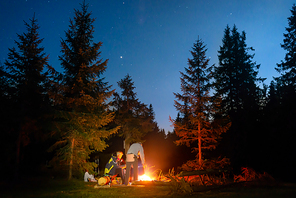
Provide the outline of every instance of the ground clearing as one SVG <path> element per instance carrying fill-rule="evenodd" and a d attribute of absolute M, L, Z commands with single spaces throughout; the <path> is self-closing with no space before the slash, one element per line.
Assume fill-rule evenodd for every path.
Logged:
<path fill-rule="evenodd" d="M 281 183 L 276 185 L 269 186 L 257 184 L 253 185 L 247 184 L 233 185 L 223 188 L 218 188 L 210 190 L 201 187 L 194 189 L 197 191 L 190 195 L 178 194 L 172 192 L 172 188 L 170 186 L 140 185 L 136 187 L 135 186 L 121 187 L 94 188 L 95 183 L 86 183 L 80 180 L 75 179 L 71 181 L 50 179 L 46 180 L 42 179 L 31 179 L 16 183 L 1 183 L 0 193 L 1 197 L 36 197 L 40 198 L 53 197 L 91 197 L 146 197 L 183 197 L 214 198 L 218 197 L 221 198 L 236 198 L 234 197 L 245 198 L 249 197 L 256 198 L 267 197 L 269 198 L 296 197 L 296 184 Z"/>

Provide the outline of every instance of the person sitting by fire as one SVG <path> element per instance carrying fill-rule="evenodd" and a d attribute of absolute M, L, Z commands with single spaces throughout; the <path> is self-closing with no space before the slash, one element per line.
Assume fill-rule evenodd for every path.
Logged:
<path fill-rule="evenodd" d="M 84 182 L 97 182 L 97 181 L 94 176 L 94 175 L 91 174 L 87 171 L 89 170 L 85 170 L 84 178 Z"/>
<path fill-rule="evenodd" d="M 144 169 L 145 170 L 146 165 L 145 161 L 144 150 L 142 146 L 142 143 L 133 143 L 128 150 L 126 156 L 126 168 L 125 183 L 127 186 L 131 173 L 131 166 L 133 169 L 133 181 L 137 181 L 138 179 L 138 158 L 140 158 Z"/>
<path fill-rule="evenodd" d="M 124 179 L 123 168 L 125 168 L 125 165 L 121 165 L 122 160 L 123 152 L 119 151 L 113 154 L 112 155 L 110 159 L 106 164 L 104 172 L 104 175 L 109 176 L 115 176 L 119 175 L 121 178 L 123 183 L 124 183 Z"/>

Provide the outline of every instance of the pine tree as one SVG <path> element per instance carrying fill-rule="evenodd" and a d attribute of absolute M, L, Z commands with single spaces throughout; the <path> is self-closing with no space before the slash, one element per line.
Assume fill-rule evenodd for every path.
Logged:
<path fill-rule="evenodd" d="M 278 78 L 276 78 L 279 83 L 285 87 L 284 92 L 282 93 L 289 95 L 289 97 L 291 97 L 290 93 L 295 94 L 296 90 L 296 62 L 295 60 L 296 56 L 295 54 L 296 48 L 295 44 L 296 40 L 295 36 L 296 26 L 296 8 L 295 3 L 292 7 L 291 12 L 292 16 L 288 17 L 288 23 L 289 27 L 286 28 L 287 33 L 284 33 L 284 43 L 280 45 L 283 49 L 287 51 L 286 55 L 285 56 L 285 60 L 278 64 L 276 70 L 282 75 Z"/>
<path fill-rule="evenodd" d="M 185 144 L 193 149 L 197 154 L 198 165 L 201 166 L 204 158 L 204 151 L 215 149 L 221 134 L 229 128 L 229 123 L 220 125 L 216 124 L 217 120 L 213 119 L 216 113 L 218 113 L 216 108 L 218 104 L 210 95 L 211 86 L 210 82 L 212 77 L 212 66 L 209 65 L 209 60 L 206 56 L 206 47 L 201 39 L 198 39 L 191 50 L 192 59 L 188 59 L 188 68 L 185 68 L 185 72 L 181 72 L 181 89 L 182 93 L 174 93 L 177 100 L 175 100 L 175 107 L 179 113 L 180 112 L 183 117 L 180 121 L 170 119 L 174 126 L 175 133 L 181 138 L 175 142 L 179 145 Z"/>
<path fill-rule="evenodd" d="M 7 80 L 6 89 L 6 97 L 9 97 L 11 106 L 13 114 L 13 118 L 11 117 L 14 123 L 10 123 L 12 127 L 11 130 L 16 132 L 15 136 L 16 140 L 15 142 L 16 148 L 16 177 L 18 173 L 21 162 L 20 156 L 25 154 L 22 151 L 24 147 L 30 144 L 37 143 L 38 139 L 38 136 L 42 135 L 38 119 L 40 119 L 48 107 L 48 102 L 46 92 L 44 85 L 46 84 L 46 76 L 44 72 L 46 66 L 48 66 L 48 56 L 45 55 L 44 48 L 39 46 L 43 40 L 39 38 L 39 26 L 35 17 L 34 16 L 29 23 L 25 22 L 27 32 L 22 34 L 17 34 L 19 41 L 15 41 L 17 48 L 14 47 L 9 49 L 8 58 L 5 62 L 6 80 Z M 25 159 L 36 154 L 36 147 L 34 153 L 28 153 Z"/>
<path fill-rule="evenodd" d="M 215 90 L 217 96 L 222 97 L 222 102 L 221 109 L 229 115 L 232 123 L 228 137 L 230 142 L 225 143 L 225 147 L 227 147 L 232 154 L 231 158 L 241 162 L 251 161 L 252 153 L 248 145 L 254 140 L 254 136 L 258 130 L 258 118 L 259 112 L 260 90 L 257 83 L 265 80 L 257 77 L 260 65 L 258 65 L 252 61 L 254 54 L 248 54 L 249 50 L 253 51 L 254 49 L 246 46 L 246 35 L 244 31 L 240 34 L 235 25 L 234 25 L 231 31 L 228 25 L 227 26 L 224 33 L 224 37 L 222 41 L 222 45 L 218 51 L 219 65 L 215 67 L 214 77 L 215 81 Z M 231 149 L 228 144 L 235 145 Z"/>
<path fill-rule="evenodd" d="M 148 108 L 146 104 L 141 103 L 137 97 L 134 91 L 135 87 L 130 75 L 126 75 L 124 79 L 120 80 L 118 83 L 119 87 L 122 89 L 121 96 L 117 93 L 114 94 L 113 106 L 116 112 L 116 123 L 121 127 L 120 132 L 121 136 L 125 137 L 125 151 L 127 152 L 131 142 L 144 142 L 144 137 L 147 133 L 153 129 L 153 122 L 154 116 L 153 112 L 152 105 Z"/>
<path fill-rule="evenodd" d="M 279 90 L 281 95 L 281 104 L 286 106 L 287 110 L 289 109 L 293 109 L 295 102 L 294 102 L 296 98 L 296 60 L 295 62 L 296 57 L 295 53 L 296 49 L 295 44 L 296 40 L 295 36 L 296 26 L 296 8 L 295 3 L 292 7 L 291 12 L 292 16 L 288 17 L 288 23 L 289 27 L 286 28 L 287 33 L 284 33 L 284 43 L 280 45 L 283 49 L 287 51 L 286 55 L 285 56 L 285 60 L 278 64 L 277 65 L 276 69 L 280 74 L 279 78 L 275 78 Z"/>
<path fill-rule="evenodd" d="M 275 89 L 276 97 L 270 94 L 269 111 L 272 106 L 273 113 L 276 113 L 275 123 L 271 126 L 274 126 L 272 135 L 274 138 L 272 141 L 276 142 L 275 158 L 281 161 L 282 166 L 285 172 L 278 173 L 281 175 L 291 175 L 296 173 L 295 168 L 296 162 L 293 158 L 293 153 L 295 153 L 296 149 L 294 145 L 296 138 L 295 132 L 296 128 L 295 120 L 296 112 L 295 110 L 296 106 L 295 102 L 296 98 L 296 54 L 295 56 L 296 48 L 296 7 L 294 3 L 291 10 L 291 15 L 288 19 L 288 27 L 286 27 L 286 33 L 283 34 L 284 38 L 281 46 L 286 52 L 284 59 L 277 65 L 275 69 L 279 72 L 280 76 L 275 78 L 276 84 L 274 85 Z M 284 165 L 289 164 L 290 169 Z"/>
<path fill-rule="evenodd" d="M 235 25 L 231 31 L 229 26 L 227 25 L 222 42 L 223 43 L 218 52 L 219 66 L 215 67 L 215 72 L 216 90 L 219 95 L 223 96 L 223 108 L 225 108 L 229 114 L 235 114 L 239 112 L 239 110 L 249 108 L 253 106 L 256 101 L 257 88 L 255 83 L 259 81 L 257 76 L 260 65 L 256 65 L 256 63 L 251 61 L 253 59 L 254 55 L 247 54 L 249 50 L 253 51 L 253 48 L 247 47 L 245 42 L 246 38 L 246 35 L 244 31 L 240 35 Z"/>
<path fill-rule="evenodd" d="M 70 20 L 70 24 L 69 29 L 66 33 L 66 39 L 61 41 L 62 53 L 60 57 L 61 63 L 65 71 L 61 85 L 62 89 L 57 91 L 55 96 L 55 106 L 59 111 L 56 121 L 57 130 L 60 137 L 50 149 L 51 150 L 57 149 L 55 159 L 62 163 L 69 166 L 69 179 L 72 179 L 73 169 L 83 171 L 87 170 L 92 172 L 96 164 L 88 161 L 91 153 L 95 151 L 103 151 L 107 146 L 105 139 L 118 131 L 118 127 L 111 128 L 107 125 L 114 120 L 114 113 L 110 112 L 108 106 L 107 99 L 112 96 L 113 92 L 101 76 L 106 69 L 107 65 L 107 60 L 103 61 L 99 58 L 100 54 L 99 50 L 102 44 L 101 42 L 97 43 L 93 42 L 93 37 L 94 29 L 93 25 L 94 19 L 91 18 L 91 13 L 88 12 L 88 6 L 84 2 L 81 6 L 81 10 L 75 10 L 75 14 L 74 21 Z"/>

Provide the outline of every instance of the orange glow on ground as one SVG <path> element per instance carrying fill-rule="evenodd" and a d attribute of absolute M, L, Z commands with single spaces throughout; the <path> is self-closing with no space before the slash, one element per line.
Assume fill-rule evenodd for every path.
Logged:
<path fill-rule="evenodd" d="M 152 181 L 152 180 L 148 175 L 144 174 L 139 176 L 138 175 L 138 180 L 141 181 Z"/>

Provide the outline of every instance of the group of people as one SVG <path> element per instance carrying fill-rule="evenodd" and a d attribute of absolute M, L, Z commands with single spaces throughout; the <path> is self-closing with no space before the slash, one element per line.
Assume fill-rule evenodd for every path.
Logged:
<path fill-rule="evenodd" d="M 117 153 L 116 151 L 116 156 L 112 155 L 110 159 L 106 164 L 104 174 L 107 175 L 111 176 L 115 176 L 117 175 L 121 177 L 122 181 L 123 184 L 128 185 L 129 180 L 131 175 L 131 168 L 133 168 L 133 181 L 137 181 L 138 179 L 138 159 L 139 157 L 142 163 L 144 169 L 144 167 L 146 167 L 145 157 L 144 155 L 144 151 L 141 143 L 135 143 L 130 146 L 130 147 L 127 152 L 126 157 L 126 164 L 122 164 L 122 159 L 123 153 L 119 151 Z"/>
<path fill-rule="evenodd" d="M 117 176 L 121 177 L 122 181 L 122 184 L 128 185 L 131 175 L 131 168 L 133 168 L 133 181 L 137 181 L 138 179 L 138 158 L 140 158 L 143 167 L 145 170 L 146 165 L 144 153 L 144 150 L 141 143 L 133 143 L 128 150 L 126 154 L 126 162 L 124 165 L 122 157 L 123 156 L 123 152 L 119 151 L 113 154 L 110 159 L 105 166 L 104 175 L 109 176 Z M 95 178 L 86 171 L 85 175 L 84 176 L 84 181 L 89 181 L 96 182 Z"/>

